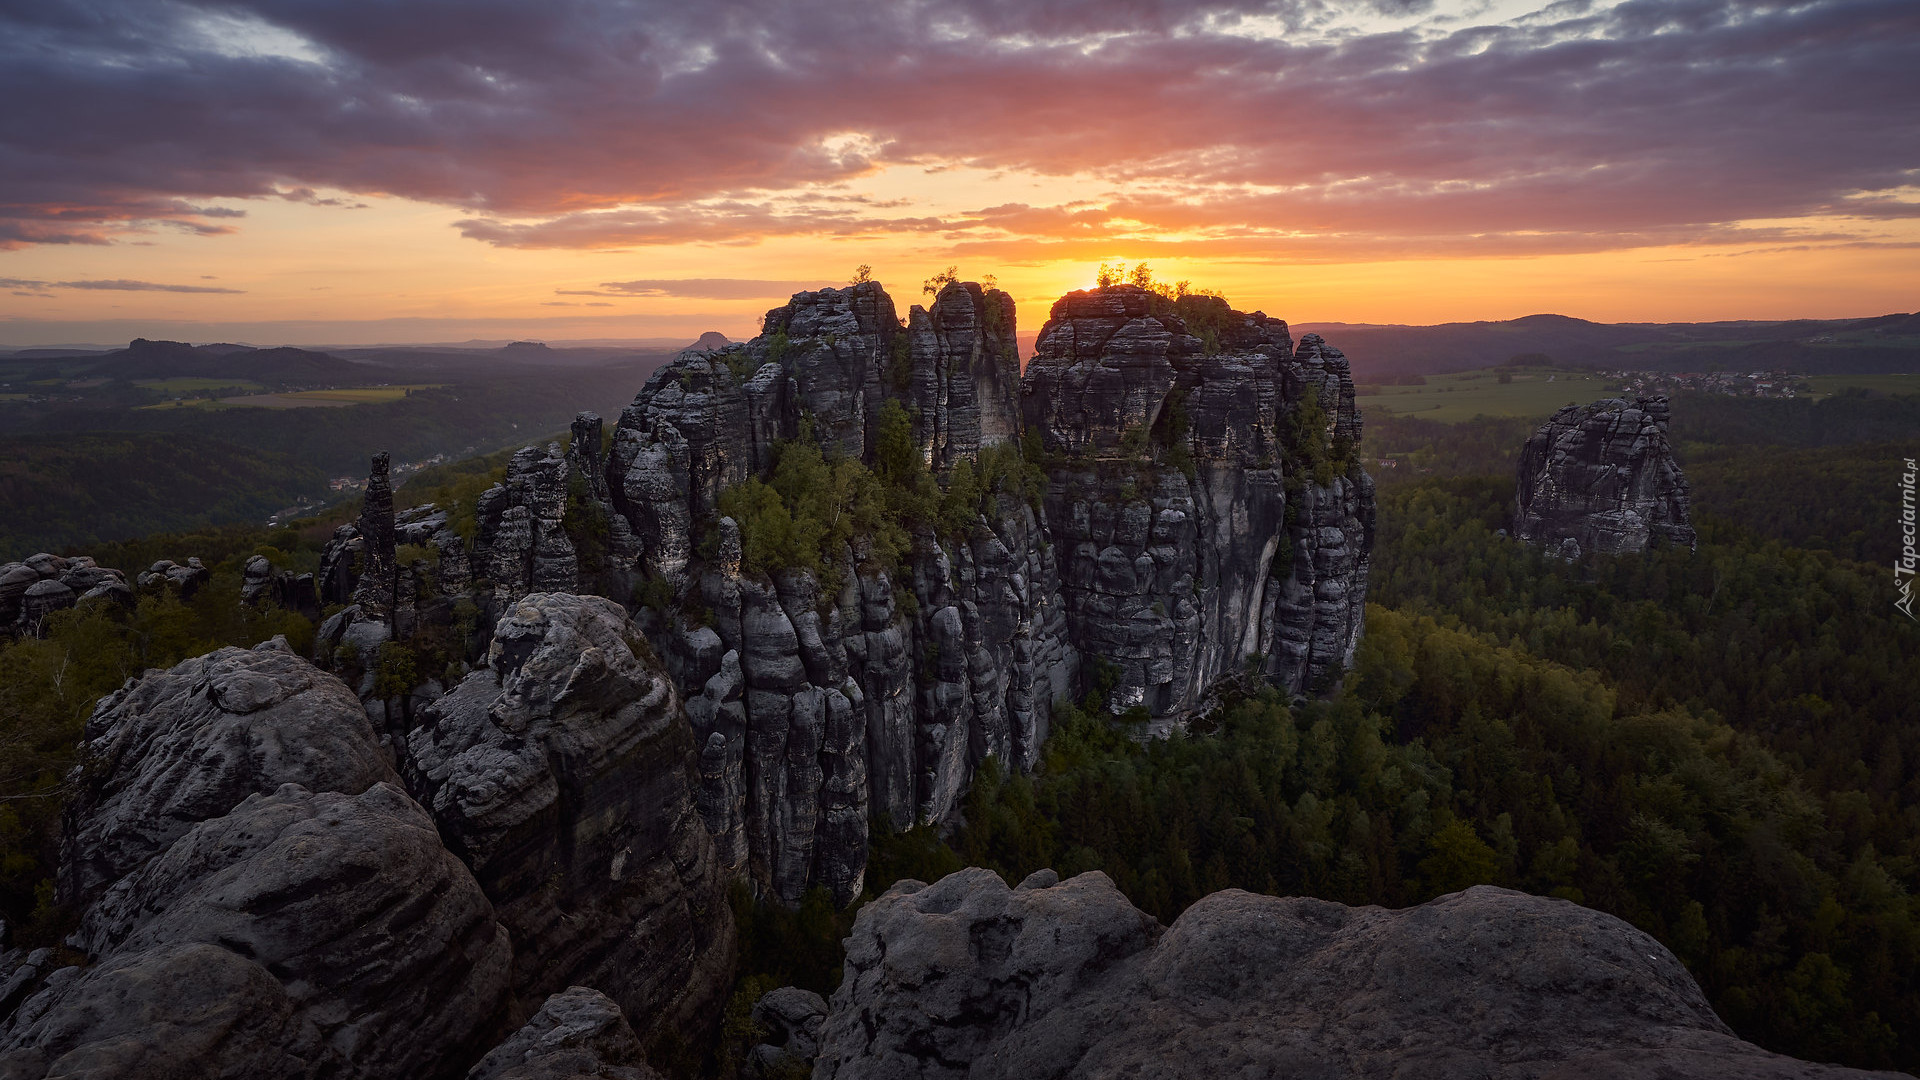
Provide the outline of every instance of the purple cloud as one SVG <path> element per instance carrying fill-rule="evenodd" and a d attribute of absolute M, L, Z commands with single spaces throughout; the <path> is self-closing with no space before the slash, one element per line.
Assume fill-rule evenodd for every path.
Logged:
<path fill-rule="evenodd" d="M 1010 250 L 1108 241 L 1129 220 L 1199 230 L 1201 245 L 1287 252 L 1287 236 L 1357 251 L 1580 250 L 1727 237 L 1730 222 L 1838 213 L 1876 221 L 1920 213 L 1894 191 L 1920 182 L 1920 9 L 1909 0 L 1632 0 L 1612 6 L 1562 3 L 1500 27 L 1428 21 L 1369 33 L 1319 33 L 1344 5 L 1315 1 L 1183 4 L 955 0 L 947 4 L 510 2 L 506 0 L 291 0 L 161 5 L 128 0 L 50 0 L 0 11 L 0 93 L 20 106 L 0 112 L 0 245 L 107 242 L 125 230 L 167 227 L 219 234 L 242 212 L 206 200 L 278 196 L 322 203 L 314 189 L 394 194 L 466 208 L 463 235 L 501 246 L 598 247 L 911 231 Z M 951 164 L 1091 176 L 1111 208 L 997 207 L 946 220 L 880 214 L 876 205 L 766 194 L 854 176 L 882 164 Z M 1398 19 L 1429 10 L 1424 2 L 1376 0 L 1344 6 Z M 1254 16 L 1275 30 L 1264 37 L 1238 32 Z"/>

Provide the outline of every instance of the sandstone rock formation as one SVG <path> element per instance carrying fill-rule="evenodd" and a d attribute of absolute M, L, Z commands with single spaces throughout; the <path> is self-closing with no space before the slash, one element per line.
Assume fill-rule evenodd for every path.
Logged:
<path fill-rule="evenodd" d="M 118 602 L 131 602 L 132 592 L 122 571 L 98 566 L 92 558 L 84 556 L 68 558 L 41 552 L 21 562 L 0 563 L 0 634 L 16 633 L 39 634 L 43 620 L 49 613 L 74 606 L 82 600 L 109 599 Z"/>
<path fill-rule="evenodd" d="M 655 1080 L 659 1075 L 645 1065 L 642 1046 L 619 1007 L 604 995 L 587 987 L 573 986 L 551 996 L 527 1023 L 492 1051 L 468 1073 L 467 1080 Z"/>
<path fill-rule="evenodd" d="M 1681 964 L 1656 940 L 1618 919 L 1568 903 L 1483 886 L 1400 911 L 1227 891 L 1202 899 L 1164 931 L 1095 871 L 1063 882 L 1044 870 L 1012 890 L 990 872 L 969 868 L 936 883 L 903 882 L 861 910 L 849 941 L 844 981 L 833 997 L 814 1075 L 823 1079 L 888 1078 L 1292 1076 L 1813 1078 L 1881 1075 L 1795 1061 L 1741 1042 L 1719 1021 Z"/>
<path fill-rule="evenodd" d="M 211 572 L 198 557 L 190 557 L 184 565 L 168 560 L 160 560 L 136 577 L 136 584 L 142 588 L 157 586 L 165 586 L 177 589 L 182 598 L 189 598 L 202 586 L 211 581 Z"/>
<path fill-rule="evenodd" d="M 313 621 L 318 622 L 322 611 L 313 573 L 296 574 L 289 570 L 276 570 L 268 557 L 254 554 L 244 565 L 241 597 L 243 604 L 254 605 L 269 601 L 286 610 L 299 613 Z"/>
<path fill-rule="evenodd" d="M 782 987 L 766 993 L 752 1006 L 751 1019 L 768 1034 L 766 1040 L 749 1050 L 745 1071 L 751 1076 L 768 1077 L 792 1076 L 810 1069 L 819 1052 L 819 1041 L 828 1013 L 827 1002 L 817 994 L 797 987 Z"/>
<path fill-rule="evenodd" d="M 1284 321 L 1233 311 L 1218 297 L 1192 297 L 1175 306 L 1145 288 L 1118 286 L 1070 294 L 1056 303 L 1024 378 L 1025 421 L 1058 456 L 1051 464 L 1046 518 L 1063 559 L 1062 588 L 1075 646 L 1118 665 L 1112 707 L 1143 706 L 1156 717 L 1192 709 L 1218 679 L 1252 664 L 1268 678 L 1294 690 L 1319 689 L 1338 677 L 1350 660 L 1361 630 L 1374 516 L 1372 483 L 1355 456 L 1362 429 L 1346 357 L 1310 333 L 1295 347 Z M 1142 447 L 1165 446 L 1159 469 L 1138 469 Z"/>
<path fill-rule="evenodd" d="M 68 941 L 89 963 L 57 968 L 52 953 L 12 954 L 0 988 L 0 1076 L 457 1077 L 537 1001 L 548 1002 L 480 1075 L 528 1078 L 575 1074 L 649 1079 L 628 1014 L 648 1037 L 699 1041 L 713 1026 L 732 971 L 733 933 L 723 878 L 695 802 L 699 757 L 674 686 L 619 606 L 599 597 L 538 593 L 519 600 L 494 633 L 488 666 L 433 704 L 399 746 L 404 783 L 355 692 L 275 640 L 251 650 L 228 648 L 138 677 L 101 702 L 90 722 L 63 828 L 58 897 L 80 920 Z"/>
<path fill-rule="evenodd" d="M 318 575 L 323 600 L 351 604 L 319 628 L 314 655 L 358 680 L 363 701 L 397 738 L 413 723 L 412 706 L 375 698 L 372 671 L 385 641 L 404 640 L 440 596 L 470 597 L 480 638 L 523 597 L 587 592 L 628 605 L 672 676 L 697 738 L 698 806 L 722 874 L 743 873 L 759 892 L 792 903 L 816 885 L 844 904 L 862 891 L 869 819 L 901 826 L 950 820 L 983 760 L 1026 770 L 1037 762 L 1055 703 L 1082 693 L 1084 667 L 1113 673 L 1107 707 L 1177 724 L 1226 677 L 1254 674 L 1295 692 L 1318 692 L 1340 676 L 1358 640 L 1373 525 L 1373 486 L 1356 459 L 1361 426 L 1346 358 L 1312 334 L 1295 344 L 1282 321 L 1233 311 L 1218 297 L 1172 298 L 1127 285 L 1071 294 L 1056 304 L 1023 377 L 1012 298 L 974 283 L 952 282 L 902 317 L 877 282 L 797 294 L 748 342 L 685 351 L 653 374 L 608 436 L 598 416 L 580 413 L 567 442 L 516 452 L 502 481 L 478 498 L 470 548 L 445 528 L 447 511 L 425 506 L 393 515 L 375 470 L 364 520 L 337 532 Z M 877 464 L 888 410 L 904 418 L 901 451 L 948 478 L 958 466 L 1018 481 L 985 491 L 975 520 L 906 520 L 907 550 L 881 558 L 859 532 L 811 568 L 765 573 L 743 567 L 740 525 L 720 515 L 720 493 L 770 470 L 781 444 L 810 437 L 826 457 Z M 394 564 L 388 544 L 439 544 L 438 582 Z"/>
<path fill-rule="evenodd" d="M 701 1030 L 725 992 L 732 966 L 732 923 L 722 878 L 696 807 L 697 753 L 675 689 L 619 606 L 601 597 L 536 593 L 521 598 L 496 626 L 487 664 L 420 713 L 406 737 L 402 764 L 411 789 L 430 810 L 449 846 L 471 868 L 514 941 L 514 990 L 531 1001 L 582 983 L 609 995 L 644 1025 L 643 1035 Z"/>
<path fill-rule="evenodd" d="M 1633 399 L 1605 399 L 1588 405 L 1563 407 L 1530 437 L 1520 456 L 1513 535 L 1571 559 L 1593 553 L 1616 555 L 1640 552 L 1655 544 L 1695 545 L 1688 486 L 1668 442 L 1669 400 L 1660 396 Z"/>
<path fill-rule="evenodd" d="M 498 1029 L 509 1004 L 510 944 L 472 874 L 442 846 L 431 818 L 402 791 L 352 693 L 275 642 L 250 651 L 228 648 L 137 679 L 101 704 L 88 724 L 82 786 L 68 809 L 59 884 L 62 902 L 83 915 L 72 941 L 92 957 L 91 966 L 53 971 L 0 1027 L 0 1074 L 8 1076 L 455 1077 Z"/>

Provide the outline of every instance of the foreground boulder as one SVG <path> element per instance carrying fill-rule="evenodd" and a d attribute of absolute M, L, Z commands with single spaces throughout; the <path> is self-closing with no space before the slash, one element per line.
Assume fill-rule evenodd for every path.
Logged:
<path fill-rule="evenodd" d="M 833 997 L 814 1075 L 824 1079 L 1264 1076 L 1343 1077 L 1837 1077 L 1880 1075 L 1796 1061 L 1742 1042 L 1719 1021 L 1682 965 L 1657 941 L 1618 919 L 1570 903 L 1481 886 L 1402 911 L 1224 891 L 1202 899 L 1165 930 L 1131 906 L 1104 875 L 1094 871 L 1062 883 L 1044 870 L 1014 890 L 988 871 L 968 868 L 932 885 L 904 881 L 861 911 L 849 941 L 844 981 Z"/>
<path fill-rule="evenodd" d="M 57 969 L 0 1025 L 0 1077 L 456 1077 L 504 1025 L 509 1005 L 511 945 L 474 877 L 442 844 L 433 821 L 401 788 L 354 696 L 275 641 L 255 650 L 225 649 L 140 678 L 102 702 L 87 725 L 83 780 L 67 815 L 60 895 L 82 918 L 70 942 L 89 954 L 89 966 Z"/>
<path fill-rule="evenodd" d="M 1690 523 L 1690 490 L 1668 442 L 1669 400 L 1656 396 L 1628 400 L 1616 398 L 1561 409 L 1529 438 L 1519 458 L 1514 536 L 1571 559 L 1590 554 L 1620 555 L 1640 552 L 1655 544 L 1695 546 L 1696 534 Z"/>
<path fill-rule="evenodd" d="M 431 811 L 451 849 L 471 867 L 515 942 L 514 990 L 528 1001 L 583 983 L 604 992 L 642 1023 L 648 1039 L 711 1027 L 732 972 L 732 923 L 723 880 L 697 807 L 698 759 L 693 736 L 671 681 L 618 605 L 601 597 L 536 592 L 509 608 L 496 626 L 486 668 L 473 673 L 419 715 L 419 724 L 407 735 L 403 764 L 411 789 Z"/>
<path fill-rule="evenodd" d="M 590 988 L 575 986 L 551 996 L 524 1026 L 493 1050 L 468 1073 L 468 1080 L 657 1080 L 659 1075 L 645 1065 L 639 1040 L 618 1006 L 604 995 Z"/>

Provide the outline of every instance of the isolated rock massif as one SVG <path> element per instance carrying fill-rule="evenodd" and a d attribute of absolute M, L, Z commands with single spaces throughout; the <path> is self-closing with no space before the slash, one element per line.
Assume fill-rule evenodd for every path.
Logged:
<path fill-rule="evenodd" d="M 559 1052 L 557 1029 L 591 1028 L 613 1066 L 638 1068 L 638 1036 L 620 1016 L 623 1005 L 647 1037 L 694 1037 L 711 1026 L 732 968 L 732 926 L 721 877 L 694 802 L 696 750 L 672 685 L 617 605 L 593 596 L 524 596 L 498 626 L 489 667 L 468 676 L 400 746 L 400 771 L 353 690 L 275 641 L 250 650 L 229 648 L 137 677 L 101 703 L 87 726 L 77 789 L 64 820 L 58 899 L 81 920 L 69 942 L 89 964 L 54 968 L 45 955 L 18 966 L 8 986 L 9 1014 L 0 1026 L 0 1076 L 456 1077 L 553 993 L 520 1041 Z M 534 1076 L 528 1059 L 487 1074 Z"/>
<path fill-rule="evenodd" d="M 1083 662 L 1098 657 L 1115 675 L 1110 707 L 1175 719 L 1194 709 L 1221 676 L 1254 668 L 1296 692 L 1325 686 L 1346 666 L 1359 632 L 1372 523 L 1372 486 L 1353 458 L 1361 430 L 1345 358 L 1313 337 L 1295 346 L 1281 321 L 1233 312 L 1217 297 L 1180 302 L 1130 285 L 1072 294 L 1055 305 L 1035 358 L 1021 374 L 1012 299 L 973 283 L 950 283 L 903 319 L 877 284 L 800 294 L 768 315 L 761 336 L 719 351 L 687 353 L 655 373 L 615 427 L 605 465 L 609 517 L 611 562 L 634 574 L 666 602 L 647 621 L 703 738 L 707 820 L 760 887 L 790 902 L 818 883 L 844 903 L 862 887 L 867 817 L 881 814 L 897 826 L 949 819 L 983 759 L 1028 769 L 1037 759 L 1053 704 L 1081 692 Z M 781 442 L 811 436 L 829 454 L 875 461 L 889 402 L 911 417 L 911 442 L 936 472 L 996 449 L 1045 470 L 1044 495 L 1000 488 L 959 536 L 918 528 L 898 565 L 880 564 L 856 537 L 828 572 L 743 573 L 737 525 L 719 517 L 721 491 L 769 469 Z"/>
<path fill-rule="evenodd" d="M 989 871 L 968 868 L 931 885 L 905 880 L 861 910 L 849 941 L 845 973 L 820 1033 L 815 1076 L 827 1080 L 1250 1076 L 1832 1078 L 1880 1075 L 1796 1061 L 1742 1042 L 1722 1024 L 1682 965 L 1652 937 L 1617 919 L 1570 903 L 1483 886 L 1400 911 L 1225 890 L 1198 901 L 1167 929 L 1133 907 L 1102 873 L 1092 872 L 1064 881 L 1042 870 L 1013 890 Z"/>
<path fill-rule="evenodd" d="M 1641 552 L 1653 545 L 1695 545 L 1697 536 L 1690 522 L 1690 491 L 1668 440 L 1669 404 L 1666 397 L 1658 396 L 1628 400 L 1616 398 L 1562 408 L 1530 437 L 1520 456 L 1513 535 L 1571 559 L 1594 553 L 1613 555 Z"/>
<path fill-rule="evenodd" d="M 1051 463 L 1046 518 L 1063 563 L 1062 579 L 1073 644 L 1118 665 L 1114 707 L 1144 706 L 1156 716 L 1192 709 L 1221 677 L 1253 666 L 1261 675 L 1295 691 L 1325 688 L 1345 669 L 1361 632 L 1374 518 L 1373 482 L 1354 460 L 1363 430 L 1348 361 L 1316 334 L 1294 344 L 1284 321 L 1231 310 L 1219 297 L 1193 296 L 1172 312 L 1148 290 L 1123 286 L 1069 295 L 1056 303 L 1023 380 L 1025 423 L 1066 460 Z M 1172 448 L 1188 464 L 1140 474 L 1128 441 Z"/>

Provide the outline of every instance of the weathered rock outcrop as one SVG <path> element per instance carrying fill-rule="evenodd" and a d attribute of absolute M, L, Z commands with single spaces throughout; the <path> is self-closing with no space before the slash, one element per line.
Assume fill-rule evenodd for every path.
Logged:
<path fill-rule="evenodd" d="M 642 1045 L 618 1006 L 604 995 L 587 987 L 573 986 L 551 996 L 525 1025 L 492 1051 L 470 1071 L 466 1080 L 657 1080 L 658 1074 L 645 1065 Z"/>
<path fill-rule="evenodd" d="M 420 712 L 405 740 L 403 765 L 410 787 L 432 813 L 451 849 L 471 867 L 515 943 L 514 988 L 532 1001 L 575 984 L 590 985 L 617 1000 L 654 1037 L 665 1031 L 697 1031 L 711 1022 L 732 970 L 731 914 L 710 840 L 696 809 L 697 753 L 674 687 L 618 605 L 600 597 L 537 593 L 522 597 L 497 624 L 486 667 Z"/>
<path fill-rule="evenodd" d="M 751 1010 L 751 1019 L 766 1035 L 766 1039 L 748 1052 L 746 1072 L 750 1076 L 768 1077 L 791 1076 L 810 1068 L 818 1055 L 819 1041 L 828 1012 L 826 1001 L 815 993 L 795 987 L 782 987 L 764 994 Z"/>
<path fill-rule="evenodd" d="M 846 550 L 833 574 L 836 590 L 806 571 L 757 577 L 741 573 L 737 530 L 717 514 L 720 491 L 770 466 L 777 442 L 799 437 L 803 422 L 828 453 L 873 457 L 884 403 L 898 399 L 915 412 L 913 435 L 925 460 L 942 467 L 1018 437 L 1014 315 L 1005 293 L 952 283 L 900 325 L 890 298 L 874 283 L 803 294 L 768 315 L 762 336 L 717 352 L 687 353 L 656 373 L 618 424 L 608 466 L 610 501 L 631 523 L 647 574 L 703 619 L 655 618 L 651 630 L 688 699 L 689 714 L 704 743 L 702 808 L 728 862 L 740 862 L 765 891 L 793 902 L 812 884 L 823 884 L 844 904 L 862 888 L 868 814 L 879 811 L 899 825 L 947 818 L 964 792 L 973 766 L 988 755 L 1026 766 L 1037 757 L 1052 699 L 1068 692 L 1079 662 L 1067 641 L 1057 576 L 1038 510 L 1021 499 L 1002 498 L 961 543 L 920 534 L 904 567 L 874 566 L 865 551 Z"/>
<path fill-rule="evenodd" d="M 51 612 L 71 607 L 83 600 L 110 599 L 119 602 L 131 602 L 132 592 L 122 571 L 98 566 L 92 558 L 84 556 L 68 557 L 40 553 L 20 562 L 0 563 L 0 634 L 14 633 L 37 634 L 45 617 Z"/>
<path fill-rule="evenodd" d="M 916 435 L 930 464 L 943 468 L 976 455 L 982 447 L 1017 441 L 1020 433 L 1020 367 L 1015 334 L 1015 312 L 1012 298 L 997 290 L 984 290 L 979 284 L 954 282 L 943 286 L 930 310 L 913 306 L 906 331 L 910 375 L 905 403 L 916 419 Z"/>
<path fill-rule="evenodd" d="M 443 847 L 430 817 L 400 789 L 353 694 L 276 642 L 251 650 L 225 649 L 140 678 L 102 703 L 88 724 L 82 784 L 67 812 L 60 883 L 61 900 L 84 914 L 72 942 L 93 957 L 91 966 L 53 971 L 0 1028 L 0 1073 L 7 1076 L 456 1077 L 503 1021 L 509 1003 L 510 943 L 473 875 Z"/>
<path fill-rule="evenodd" d="M 861 910 L 849 941 L 844 981 L 834 995 L 814 1075 L 829 1080 L 887 1078 L 1291 1076 L 1550 1077 L 1835 1077 L 1879 1075 L 1795 1061 L 1741 1042 L 1721 1023 L 1681 964 L 1651 937 L 1618 919 L 1568 903 L 1483 886 L 1400 911 L 1227 891 L 1202 899 L 1165 930 L 1132 905 L 1097 871 L 1063 882 L 1044 870 L 1012 891 L 991 872 L 969 868 L 932 885 L 904 881 Z"/>
<path fill-rule="evenodd" d="M 533 1003 L 555 996 L 478 1075 L 529 1078 L 575 1074 L 650 1079 L 624 1009 L 648 1037 L 696 1042 L 713 1026 L 732 971 L 733 941 L 726 886 L 695 805 L 697 752 L 674 687 L 620 607 L 600 597 L 536 593 L 519 600 L 494 631 L 489 664 L 432 705 L 399 745 L 405 783 L 354 691 L 275 640 L 251 650 L 228 648 L 135 679 L 101 703 L 87 727 L 77 787 L 64 819 L 58 897 L 80 920 L 68 942 L 91 962 L 57 969 L 44 951 L 12 967 L 0 989 L 0 1076 L 457 1077 Z"/>
<path fill-rule="evenodd" d="M 202 586 L 211 581 L 211 572 L 198 557 L 190 557 L 184 565 L 168 560 L 162 560 L 155 563 L 147 570 L 137 575 L 136 584 L 142 588 L 166 586 L 176 589 L 183 598 L 189 598 Z"/>
<path fill-rule="evenodd" d="M 1108 707 L 1174 722 L 1196 709 L 1222 677 L 1251 671 L 1295 692 L 1319 690 L 1340 676 L 1359 634 L 1372 529 L 1372 485 L 1355 458 L 1361 427 L 1345 357 L 1311 334 L 1296 346 L 1282 321 L 1233 311 L 1218 297 L 1171 299 L 1130 285 L 1072 294 L 1056 305 L 1033 362 L 1021 376 L 1013 300 L 1001 291 L 955 281 L 901 319 L 885 290 L 872 282 L 794 295 L 751 341 L 685 351 L 652 375 L 606 439 L 598 416 L 580 414 L 567 444 L 518 451 L 502 482 L 480 497 L 467 568 L 482 627 L 531 594 L 596 593 L 630 606 L 678 687 L 698 743 L 699 810 L 723 873 L 741 872 L 762 892 L 792 903 L 817 884 L 845 904 L 862 891 L 869 818 L 904 826 L 952 819 L 978 765 L 990 758 L 1023 770 L 1037 762 L 1054 703 L 1080 693 L 1084 658 L 1102 660 L 1118 674 Z M 885 546 L 860 531 L 795 568 L 743 567 L 740 526 L 720 513 L 722 491 L 768 473 L 782 444 L 810 438 L 828 462 L 849 459 L 909 487 L 914 452 L 947 485 L 959 474 L 981 489 L 978 502 L 909 514 Z M 388 619 L 368 604 L 348 607 L 319 630 L 315 656 L 359 655 L 362 673 L 388 637 L 404 637 L 404 579 Z M 337 536 L 320 576 L 324 596 L 366 592 L 339 571 L 383 543 L 384 518 L 375 511 Z M 904 498 L 941 501 L 941 491 L 917 488 Z"/>
<path fill-rule="evenodd" d="M 286 610 L 299 613 L 313 621 L 320 621 L 321 607 L 313 573 L 297 574 L 289 570 L 276 570 L 268 557 L 254 554 L 244 565 L 241 598 L 244 604 L 256 605 L 269 601 Z"/>
<path fill-rule="evenodd" d="M 1218 679 L 1253 664 L 1263 676 L 1295 691 L 1324 688 L 1347 667 L 1361 631 L 1374 515 L 1372 483 L 1354 456 L 1362 430 L 1348 364 L 1341 353 L 1310 333 L 1295 348 L 1285 323 L 1258 313 L 1242 314 L 1214 297 L 1191 297 L 1175 304 L 1142 288 L 1119 286 L 1067 295 L 1055 304 L 1024 378 L 1025 421 L 1054 453 L 1046 516 L 1062 558 L 1062 587 L 1074 645 L 1118 666 L 1111 708 L 1143 706 L 1156 717 L 1191 710 Z M 1139 467 L 1147 452 L 1156 453 L 1158 467 Z"/>
<path fill-rule="evenodd" d="M 1655 544 L 1695 545 L 1697 537 L 1690 523 L 1690 491 L 1668 441 L 1669 400 L 1660 396 L 1633 399 L 1605 399 L 1588 405 L 1563 407 L 1531 436 L 1520 454 L 1514 536 L 1570 558 L 1591 554 L 1619 555 L 1640 552 Z"/>

